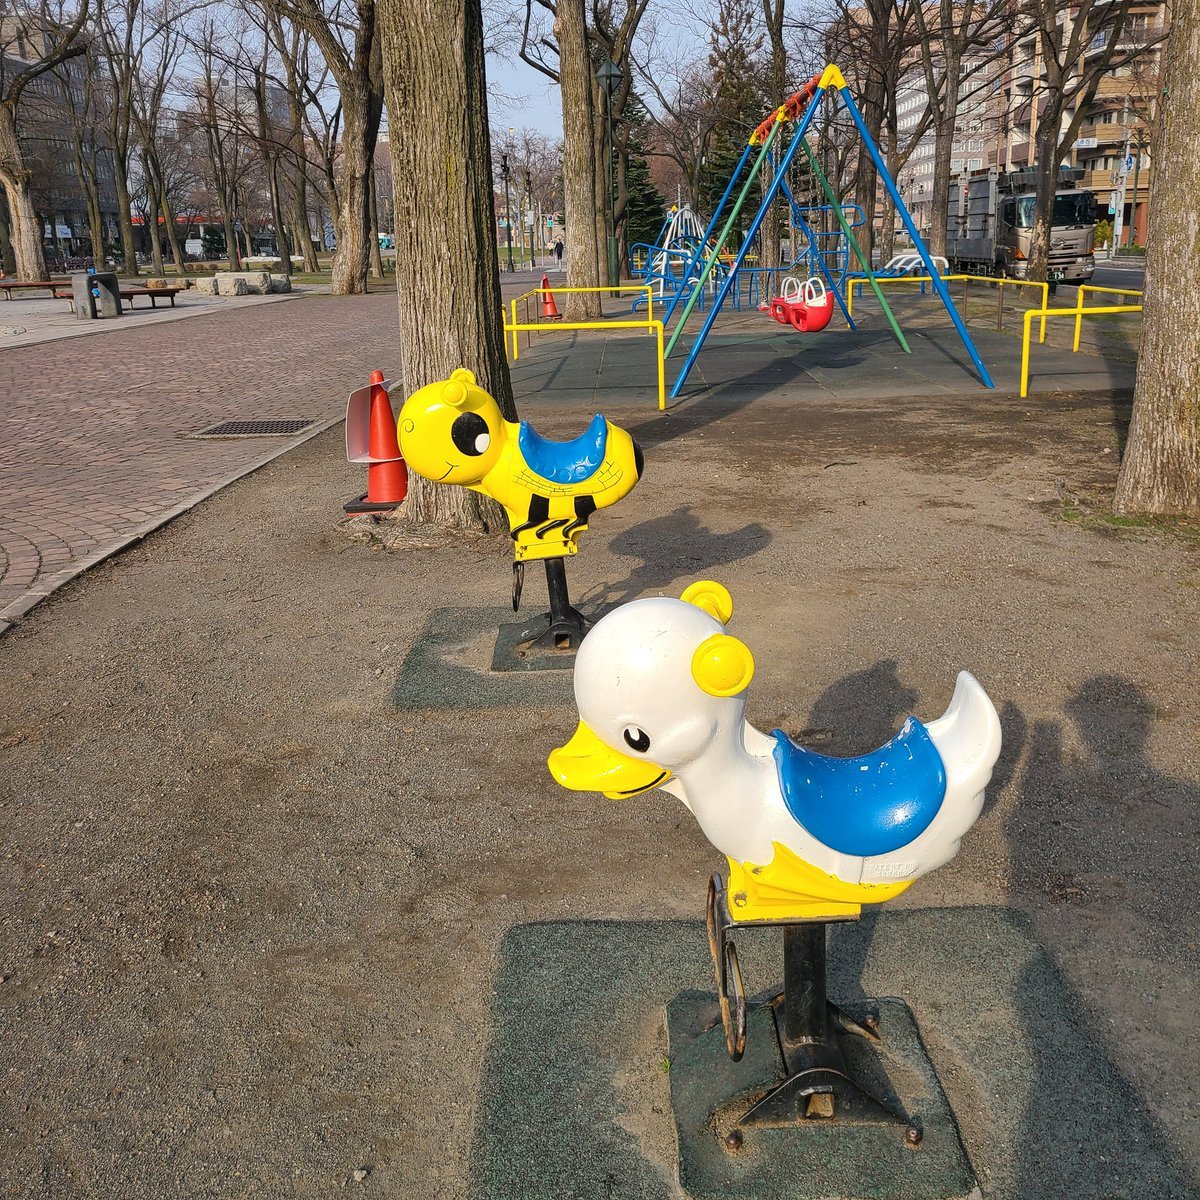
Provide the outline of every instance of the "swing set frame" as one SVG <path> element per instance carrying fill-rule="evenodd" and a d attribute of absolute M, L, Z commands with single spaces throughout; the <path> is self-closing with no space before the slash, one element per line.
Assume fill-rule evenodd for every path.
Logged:
<path fill-rule="evenodd" d="M 787 186 L 787 175 L 794 159 L 802 150 L 861 269 L 856 281 L 870 284 L 904 353 L 912 353 L 870 265 L 852 234 L 840 203 L 805 136 L 827 93 L 847 111 L 914 246 L 935 291 L 946 310 L 985 388 L 996 387 L 908 210 L 838 66 L 830 63 L 820 75 L 815 75 L 755 129 L 741 155 L 684 277 L 689 280 L 695 271 L 695 284 L 688 290 L 684 309 L 667 343 L 665 354 L 670 357 L 716 265 L 729 255 L 724 250 L 763 167 L 771 169 L 773 175 L 732 263 L 728 268 L 669 394 L 677 398 L 736 280 L 737 273 L 778 195 L 783 192 L 797 210 Z M 851 329 L 855 328 L 842 291 L 819 253 L 811 257 L 834 296 Z M 668 325 L 684 293 L 683 288 L 673 297 L 662 319 Z M 728 204 L 730 209 L 718 236 L 713 234 Z M 774 148 L 785 141 L 786 147 L 776 160 Z M 813 246 L 812 232 L 801 227 Z M 789 139 L 784 130 L 793 127 Z"/>

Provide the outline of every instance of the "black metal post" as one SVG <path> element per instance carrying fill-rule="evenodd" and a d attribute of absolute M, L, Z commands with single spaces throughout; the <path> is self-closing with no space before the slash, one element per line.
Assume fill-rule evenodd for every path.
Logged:
<path fill-rule="evenodd" d="M 623 77 L 621 70 L 607 57 L 597 70 L 597 77 L 602 87 L 605 97 L 606 139 L 607 147 L 607 223 L 608 227 L 607 262 L 608 285 L 614 287 L 619 286 L 620 280 L 619 250 L 615 218 L 616 160 L 613 136 L 612 110 L 613 92 Z"/>
<path fill-rule="evenodd" d="M 824 1044 L 829 1036 L 826 990 L 826 924 L 816 922 L 786 926 L 784 933 L 784 988 L 783 1039 L 789 1045 Z"/>
<path fill-rule="evenodd" d="M 509 187 L 510 172 L 508 162 L 507 154 L 501 154 L 501 174 L 504 182 L 505 196 L 506 239 L 507 245 L 507 269 L 509 273 L 514 272 L 512 243 L 511 216 L 511 209 Z"/>
<path fill-rule="evenodd" d="M 572 611 L 569 598 L 564 559 L 560 557 L 544 559 L 550 607 L 550 621 L 552 627 L 562 622 L 570 622 Z"/>

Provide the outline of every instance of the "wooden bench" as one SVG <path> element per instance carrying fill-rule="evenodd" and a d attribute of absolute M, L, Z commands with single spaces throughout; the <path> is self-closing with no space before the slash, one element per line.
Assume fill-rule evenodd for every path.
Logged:
<path fill-rule="evenodd" d="M 165 297 L 170 299 L 172 307 L 175 307 L 175 296 L 186 288 L 181 287 L 153 288 L 130 286 L 121 286 L 119 293 L 122 300 L 128 300 L 132 310 L 134 297 L 146 296 L 150 298 L 152 308 L 156 308 L 156 301 L 158 297 Z M 70 291 L 55 290 L 54 297 L 73 303 L 73 297 Z"/>
<path fill-rule="evenodd" d="M 166 297 L 170 299 L 171 307 L 175 307 L 175 296 L 186 289 L 182 287 L 152 288 L 132 286 L 127 288 L 123 286 L 120 290 L 120 295 L 123 300 L 129 300 L 131 309 L 133 305 L 133 298 L 139 296 L 146 296 L 150 298 L 152 308 L 156 308 L 156 298 L 161 297 Z"/>
<path fill-rule="evenodd" d="M 58 296 L 57 289 L 69 284 L 69 280 L 59 279 L 53 280 L 29 281 L 5 280 L 0 280 L 0 288 L 6 300 L 11 300 L 13 291 L 28 289 L 37 290 L 47 290 Z"/>

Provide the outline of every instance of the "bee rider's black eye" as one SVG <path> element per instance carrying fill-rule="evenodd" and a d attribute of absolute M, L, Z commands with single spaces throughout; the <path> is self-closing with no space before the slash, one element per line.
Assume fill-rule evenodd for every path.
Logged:
<path fill-rule="evenodd" d="M 484 453 L 490 444 L 490 432 L 485 421 L 477 413 L 464 413 L 456 418 L 451 427 L 451 437 L 454 444 L 461 453 L 468 456 L 478 456 Z"/>
<path fill-rule="evenodd" d="M 637 726 L 630 726 L 625 729 L 623 733 L 624 740 L 630 748 L 639 753 L 644 753 L 650 748 L 650 736 Z"/>

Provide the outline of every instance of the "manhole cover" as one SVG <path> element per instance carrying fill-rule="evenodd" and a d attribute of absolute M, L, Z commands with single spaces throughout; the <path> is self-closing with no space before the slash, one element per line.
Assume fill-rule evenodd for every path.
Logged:
<path fill-rule="evenodd" d="M 280 419 L 278 420 L 258 420 L 228 421 L 214 425 L 197 433 L 188 436 L 198 438 L 255 437 L 272 436 L 284 436 L 297 433 L 312 425 L 313 419 Z"/>

